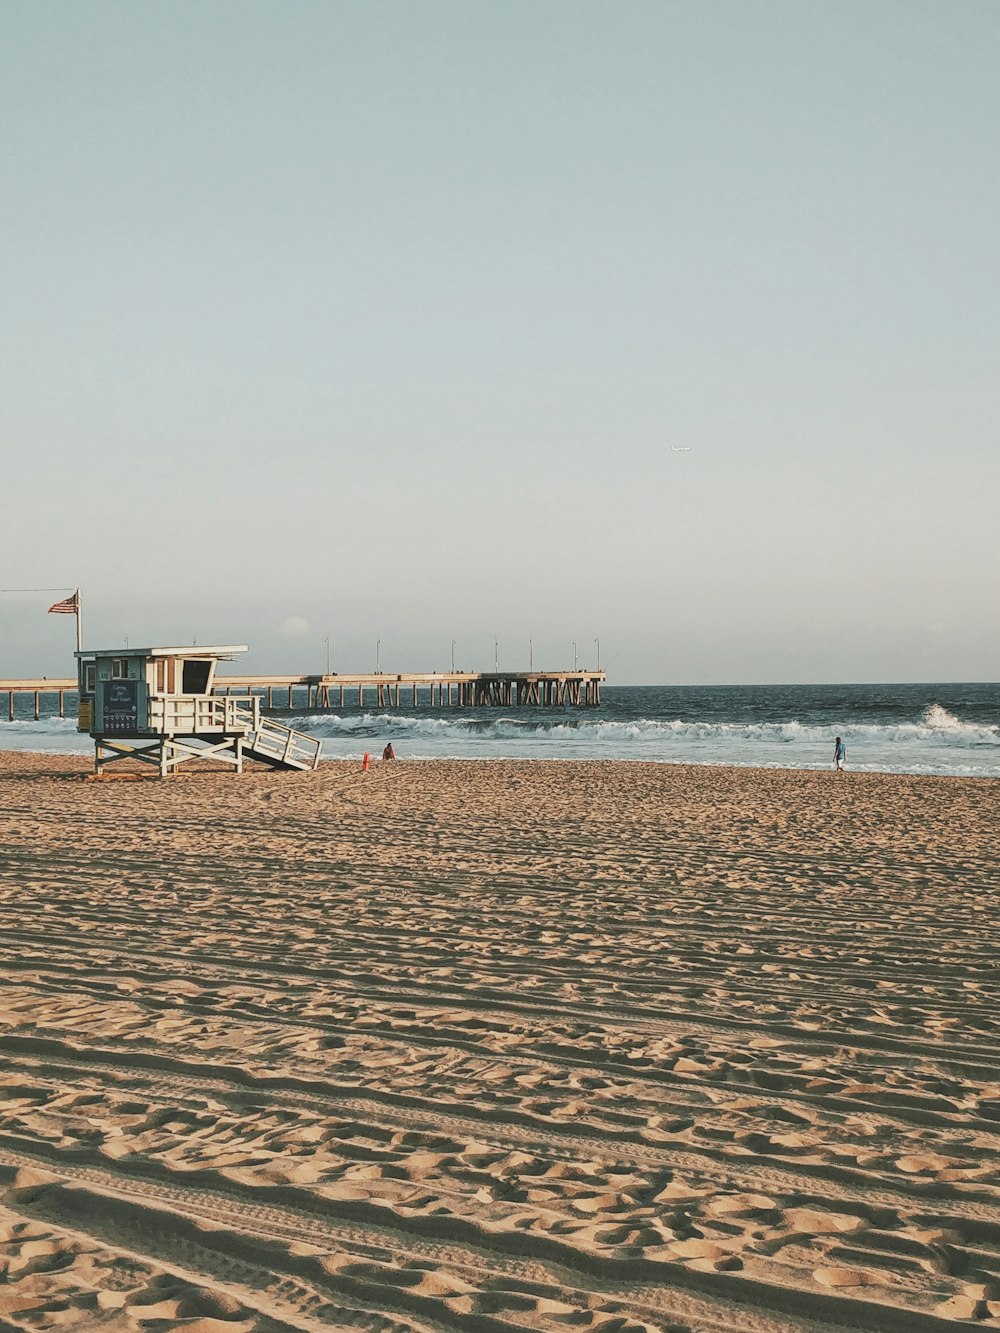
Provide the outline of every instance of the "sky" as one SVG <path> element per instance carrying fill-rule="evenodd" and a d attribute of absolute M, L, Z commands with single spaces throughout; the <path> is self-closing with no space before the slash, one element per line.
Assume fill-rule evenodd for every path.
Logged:
<path fill-rule="evenodd" d="M 491 669 L 552 668 L 602 663 L 612 684 L 992 680 L 1000 678 L 1000 523 L 1000 93 L 1000 7 L 992 0 L 663 0 L 470 3 L 465 0 L 175 0 L 170 5 L 4 0 L 0 15 L 0 589 L 83 588 L 85 644 L 249 643 L 243 670 L 305 672 L 344 670 L 412 671 L 457 667 Z M 72 674 L 72 618 L 44 614 L 55 593 L 0 592 L 0 677 Z"/>

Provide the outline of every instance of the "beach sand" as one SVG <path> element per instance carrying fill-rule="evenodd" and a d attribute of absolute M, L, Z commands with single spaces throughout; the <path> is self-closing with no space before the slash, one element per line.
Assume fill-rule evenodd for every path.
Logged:
<path fill-rule="evenodd" d="M 330 763 L 309 774 L 193 772 L 172 781 L 86 781 L 86 759 L 3 754 L 0 770 L 0 1328 L 235 1333 L 322 1329 L 707 1333 L 1000 1327 L 999 782 L 612 763 L 400 762 L 362 774 L 357 763 Z"/>

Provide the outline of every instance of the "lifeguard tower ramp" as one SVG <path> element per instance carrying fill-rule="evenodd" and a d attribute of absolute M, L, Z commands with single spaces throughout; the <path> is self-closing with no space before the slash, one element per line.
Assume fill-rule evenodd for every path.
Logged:
<path fill-rule="evenodd" d="M 95 741 L 95 773 L 124 758 L 155 766 L 164 778 L 189 760 L 210 758 L 226 762 L 242 773 L 244 759 L 256 760 L 278 770 L 315 770 L 321 755 L 321 741 L 261 715 L 261 698 L 212 695 L 216 664 L 246 650 L 246 645 L 229 646 L 96 650 L 78 651 L 79 706 L 78 729 L 89 733 Z"/>

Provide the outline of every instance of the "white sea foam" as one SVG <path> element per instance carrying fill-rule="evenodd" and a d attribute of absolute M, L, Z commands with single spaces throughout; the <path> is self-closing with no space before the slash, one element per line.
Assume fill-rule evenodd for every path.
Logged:
<path fill-rule="evenodd" d="M 888 724 L 862 722 L 821 725 L 792 718 L 775 722 L 713 721 L 647 717 L 616 719 L 589 714 L 496 716 L 483 711 L 447 717 L 375 712 L 349 715 L 317 714 L 304 716 L 295 722 L 324 740 L 324 751 L 331 756 L 352 754 L 366 748 L 377 751 L 391 738 L 400 754 L 422 757 L 612 758 L 754 766 L 823 768 L 831 765 L 834 736 L 842 734 L 849 748 L 849 767 L 859 770 L 1000 776 L 1000 727 L 964 723 L 937 704 L 929 704 L 916 719 Z"/>
<path fill-rule="evenodd" d="M 477 717 L 447 718 L 371 713 L 356 716 L 314 715 L 297 718 L 293 724 L 320 737 L 379 735 L 386 731 L 431 739 L 453 736 L 503 739 L 548 740 L 572 743 L 603 741 L 614 748 L 629 742 L 644 744 L 679 739 L 694 743 L 745 742 L 788 745 L 833 742 L 836 733 L 850 739 L 876 743 L 906 743 L 925 739 L 956 747 L 1000 747 L 1000 727 L 963 723 L 941 708 L 925 721 L 888 724 L 848 723 L 822 726 L 790 721 L 758 723 L 689 721 L 678 719 L 650 719 L 615 720 L 581 717 L 564 721 Z"/>
<path fill-rule="evenodd" d="M 18 750 L 63 753 L 85 753 L 92 750 L 92 742 L 89 737 L 78 732 L 75 719 L 48 716 L 38 719 L 20 719 L 0 721 L 0 750 Z"/>
<path fill-rule="evenodd" d="M 831 765 L 834 735 L 842 735 L 848 747 L 848 767 L 857 770 L 1000 777 L 1000 725 L 966 722 L 933 700 L 907 720 L 884 722 L 845 721 L 826 725 L 794 719 L 764 722 L 687 720 L 677 717 L 610 718 L 586 712 L 507 715 L 478 710 L 440 716 L 382 711 L 278 715 L 324 741 L 324 754 L 329 757 L 357 756 L 367 749 L 377 754 L 390 738 L 401 757 L 528 758 L 605 758 L 792 768 L 824 768 Z M 45 717 L 35 720 L 0 721 L 0 748 L 85 753 L 90 750 L 90 739 L 77 733 L 74 720 Z"/>

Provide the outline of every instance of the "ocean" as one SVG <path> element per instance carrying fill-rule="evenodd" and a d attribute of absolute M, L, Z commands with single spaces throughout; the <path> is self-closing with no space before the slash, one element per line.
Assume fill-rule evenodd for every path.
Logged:
<path fill-rule="evenodd" d="M 835 736 L 846 740 L 849 770 L 1000 778 L 1000 684 L 929 684 L 738 686 L 604 686 L 600 708 L 431 709 L 426 703 L 389 710 L 351 707 L 306 712 L 303 706 L 271 710 L 277 718 L 323 739 L 326 758 L 360 757 L 366 749 L 376 757 L 391 739 L 398 758 L 624 759 L 779 768 L 831 768 Z M 92 742 L 75 732 L 75 720 L 57 718 L 53 701 L 43 699 L 42 718 L 34 722 L 30 697 L 21 697 L 15 721 L 0 720 L 0 748 L 87 754 Z"/>

